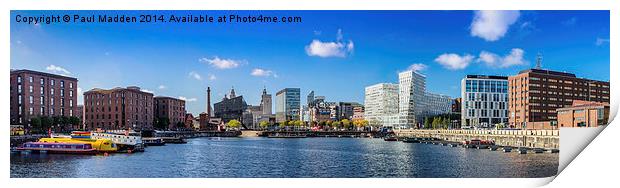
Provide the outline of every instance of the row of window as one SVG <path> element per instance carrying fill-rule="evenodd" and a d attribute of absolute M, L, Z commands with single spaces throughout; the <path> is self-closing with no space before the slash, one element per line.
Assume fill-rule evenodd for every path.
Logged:
<path fill-rule="evenodd" d="M 45 78 L 41 77 L 40 80 L 40 85 L 45 85 Z M 49 82 L 51 86 L 54 86 L 55 84 L 55 80 L 53 79 L 49 79 Z M 65 82 L 66 81 L 62 80 L 60 82 L 60 87 L 63 88 L 65 87 Z M 22 78 L 21 76 L 17 76 L 17 83 L 22 83 Z M 33 76 L 29 76 L 29 82 L 32 83 L 34 82 L 34 78 Z M 73 88 L 73 82 L 69 82 L 69 88 Z"/>

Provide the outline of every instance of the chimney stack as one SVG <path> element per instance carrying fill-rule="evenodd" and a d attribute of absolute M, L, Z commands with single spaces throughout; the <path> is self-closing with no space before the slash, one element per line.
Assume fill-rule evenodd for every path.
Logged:
<path fill-rule="evenodd" d="M 210 105 L 211 105 L 210 101 L 210 97 L 211 91 L 209 86 L 207 89 L 207 103 L 206 110 L 208 117 L 211 117 L 212 116 L 211 112 L 211 108 Z"/>

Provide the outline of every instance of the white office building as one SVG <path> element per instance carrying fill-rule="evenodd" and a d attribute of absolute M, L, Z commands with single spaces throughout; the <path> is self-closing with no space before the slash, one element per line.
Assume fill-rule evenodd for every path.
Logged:
<path fill-rule="evenodd" d="M 365 107 L 364 118 L 369 121 L 370 125 L 375 126 L 386 126 L 395 127 L 398 123 L 398 95 L 399 85 L 390 83 L 379 83 L 365 88 L 365 101 L 364 103 Z"/>
<path fill-rule="evenodd" d="M 504 124 L 508 123 L 508 82 L 507 77 L 500 76 L 467 75 L 461 82 L 461 94 L 462 98 L 461 119 L 461 127 L 484 128 L 492 128 L 499 124 Z"/>
<path fill-rule="evenodd" d="M 425 106 L 424 102 L 425 98 L 426 90 L 425 76 L 414 71 L 409 71 L 399 72 L 399 123 L 402 128 L 409 128 L 416 124 L 417 122 L 421 122 L 424 114 Z"/>

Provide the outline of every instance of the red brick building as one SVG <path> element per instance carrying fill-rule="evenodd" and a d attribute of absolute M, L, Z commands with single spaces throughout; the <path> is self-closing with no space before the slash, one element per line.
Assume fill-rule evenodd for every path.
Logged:
<path fill-rule="evenodd" d="M 170 97 L 161 96 L 153 97 L 154 103 L 154 117 L 160 119 L 167 118 L 169 123 L 167 128 L 171 130 L 179 128 L 186 128 L 185 123 L 186 116 L 185 101 L 183 100 Z M 182 124 L 184 126 L 178 126 Z"/>
<path fill-rule="evenodd" d="M 510 127 L 528 129 L 553 129 L 557 128 L 557 114 L 556 109 L 572 106 L 574 100 L 579 100 L 609 103 L 610 98 L 610 86 L 609 82 L 592 80 L 576 77 L 575 74 L 541 69 L 530 69 L 519 72 L 519 74 L 508 78 L 509 84 L 509 123 Z"/>
<path fill-rule="evenodd" d="M 60 116 L 68 117 L 77 115 L 77 85 L 78 81 L 76 78 L 53 74 L 28 70 L 11 70 L 10 75 L 10 123 L 13 125 L 23 125 L 29 129 L 31 118 L 45 116 L 49 117 Z"/>
<path fill-rule="evenodd" d="M 131 128 L 134 129 L 152 129 L 153 118 L 154 114 L 153 94 L 141 91 L 139 87 L 131 86 L 133 87 L 108 89 L 108 90 L 96 88 L 88 91 L 84 93 L 84 109 L 85 129 L 92 130 L 99 128 L 107 130 L 115 130 Z"/>
<path fill-rule="evenodd" d="M 558 127 L 596 127 L 606 125 L 608 124 L 609 114 L 610 107 L 608 103 L 602 103 L 578 100 L 574 100 L 572 106 L 564 108 L 557 109 L 558 115 Z"/>

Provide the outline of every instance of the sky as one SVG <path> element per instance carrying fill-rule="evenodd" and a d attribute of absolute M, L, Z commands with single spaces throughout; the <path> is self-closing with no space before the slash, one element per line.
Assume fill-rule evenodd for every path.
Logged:
<path fill-rule="evenodd" d="M 205 110 L 205 91 L 208 86 L 212 88 L 212 103 L 219 102 L 233 87 L 238 95 L 243 95 L 248 104 L 258 105 L 263 87 L 274 96 L 277 91 L 287 87 L 301 87 L 303 104 L 307 94 L 314 89 L 316 95 L 326 96 L 328 101 L 341 101 L 364 102 L 364 87 L 378 83 L 398 83 L 398 71 L 414 70 L 426 75 L 427 91 L 448 95 L 454 98 L 460 97 L 460 80 L 468 74 L 497 75 L 509 76 L 535 66 L 537 54 L 543 54 L 542 68 L 574 73 L 579 77 L 608 81 L 610 72 L 609 25 L 609 11 L 11 11 L 11 69 L 28 69 L 77 77 L 80 93 L 95 88 L 138 86 L 156 96 L 169 96 L 185 99 L 188 112 L 197 114 Z M 17 16 L 65 15 L 97 15 L 162 15 L 167 16 L 204 15 L 217 16 L 233 14 L 242 15 L 295 16 L 303 18 L 299 23 L 75 23 L 30 24 L 16 21 Z M 79 97 L 78 104 L 84 99 Z"/>

